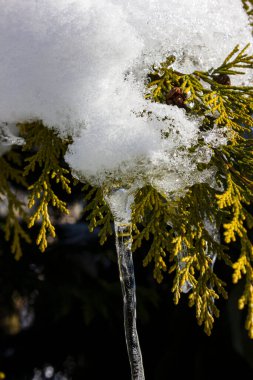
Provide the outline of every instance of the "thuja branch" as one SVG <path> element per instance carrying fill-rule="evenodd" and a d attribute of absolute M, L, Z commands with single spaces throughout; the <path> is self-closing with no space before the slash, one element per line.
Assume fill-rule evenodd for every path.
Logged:
<path fill-rule="evenodd" d="M 173 69 L 174 59 L 168 59 L 149 73 L 146 97 L 152 101 L 182 108 L 191 116 L 201 118 L 203 131 L 226 127 L 228 139 L 228 145 L 218 148 L 213 148 L 213 156 L 208 166 L 214 165 L 216 169 L 216 181 L 220 191 L 201 184 L 193 187 L 178 203 L 176 218 L 171 213 L 170 220 L 172 241 L 174 248 L 170 246 L 170 239 L 166 238 L 168 242 L 167 248 L 176 259 L 185 246 L 186 252 L 183 258 L 183 266 L 179 267 L 176 260 L 168 271 L 175 272 L 173 289 L 175 296 L 175 303 L 179 300 L 183 283 L 187 281 L 191 284 L 190 305 L 196 305 L 196 315 L 199 322 L 205 326 L 205 330 L 209 335 L 213 322 L 213 316 L 218 315 L 218 311 L 213 302 L 221 293 L 225 297 L 224 283 L 212 273 L 205 251 L 206 244 L 221 259 L 234 268 L 233 282 L 237 282 L 241 277 L 246 276 L 246 283 L 244 292 L 239 302 L 239 308 L 249 305 L 246 327 L 249 331 L 249 335 L 253 337 L 253 310 L 250 306 L 252 298 L 252 257 L 253 247 L 246 230 L 253 227 L 253 218 L 248 209 L 248 205 L 253 203 L 253 176 L 252 121 L 253 87 L 231 85 L 231 76 L 243 74 L 245 69 L 253 69 L 253 56 L 247 54 L 248 44 L 242 50 L 237 45 L 218 68 L 212 68 L 207 72 L 196 71 L 191 74 L 179 73 Z M 233 265 L 222 245 L 215 243 L 204 226 L 205 219 L 215 222 L 218 227 L 223 225 L 224 231 L 224 240 L 228 244 L 239 239 L 241 247 L 241 255 Z M 147 237 L 149 223 L 145 217 L 144 229 L 140 233 Z M 156 262 L 159 262 L 159 250 L 157 250 Z M 164 262 L 164 253 L 160 256 Z M 193 201 L 197 194 L 197 202 Z"/>
<path fill-rule="evenodd" d="M 166 104 L 184 109 L 189 118 L 197 118 L 200 124 L 200 132 L 211 131 L 216 127 L 227 139 L 227 145 L 212 148 L 212 158 L 208 164 L 199 164 L 199 171 L 213 167 L 216 183 L 215 189 L 204 182 L 185 189 L 185 195 L 173 196 L 173 201 L 149 184 L 136 192 L 132 207 L 133 249 L 141 248 L 144 240 L 150 240 L 150 248 L 144 260 L 144 265 L 154 264 L 154 278 L 160 283 L 169 272 L 174 274 L 173 290 L 175 303 L 179 301 L 186 283 L 190 285 L 189 299 L 190 305 L 195 307 L 198 322 L 204 325 L 205 330 L 209 335 L 215 318 L 219 314 L 214 300 L 221 296 L 226 297 L 225 284 L 212 270 L 214 256 L 223 261 L 234 269 L 233 281 L 237 282 L 244 276 L 246 280 L 245 289 L 239 304 L 241 308 L 248 304 L 247 328 L 253 337 L 253 326 L 250 322 L 253 317 L 253 310 L 250 306 L 252 297 L 252 245 L 246 230 L 253 227 L 253 218 L 247 209 L 253 200 L 253 180 L 252 121 L 253 87 L 231 85 L 231 76 L 238 75 L 238 68 L 253 69 L 253 57 L 246 54 L 246 47 L 240 50 L 237 46 L 218 68 L 203 72 L 197 70 L 191 74 L 180 73 L 172 68 L 176 58 L 170 57 L 158 67 L 154 67 L 148 76 L 146 97 L 152 101 Z M 48 233 L 55 237 L 55 230 L 50 215 L 50 208 L 53 207 L 64 213 L 68 213 L 67 205 L 56 192 L 57 184 L 67 193 L 71 191 L 68 176 L 68 169 L 62 160 L 69 142 L 59 138 L 55 132 L 43 126 L 40 121 L 19 125 L 26 142 L 23 151 L 27 156 L 25 160 L 24 175 L 29 182 L 29 207 L 33 209 L 29 221 L 29 228 L 40 220 L 40 228 L 37 243 L 42 251 L 46 249 Z M 104 187 L 96 188 L 88 185 L 84 187 L 88 217 L 91 232 L 96 227 L 100 227 L 100 240 L 103 244 L 112 232 L 112 215 L 104 199 Z M 226 247 L 216 240 L 208 227 L 213 224 L 218 232 L 223 225 L 225 244 L 239 239 L 241 247 L 240 258 L 232 260 L 226 251 Z M 8 175 L 4 174 L 6 179 L 2 181 L 2 193 L 7 194 L 13 205 L 12 193 L 7 192 Z M 10 220 L 7 224 L 7 231 L 10 231 L 9 225 L 15 224 L 14 219 L 15 212 L 10 211 Z M 17 239 L 12 251 L 19 252 Z M 17 235 L 22 235 L 17 222 L 16 228 Z M 0 166 L 4 167 L 6 161 L 2 161 Z M 201 137 L 197 143 L 202 144 Z M 34 174 L 36 179 L 31 179 Z"/>
<path fill-rule="evenodd" d="M 89 223 L 89 229 L 92 233 L 96 227 L 101 227 L 98 235 L 100 239 L 100 244 L 104 244 L 109 236 L 113 234 L 111 225 L 113 221 L 113 218 L 110 210 L 107 204 L 104 199 L 103 190 L 104 189 L 93 187 L 87 184 L 82 189 L 85 193 L 85 199 L 86 203 L 85 212 L 87 215 L 87 220 Z"/>
<path fill-rule="evenodd" d="M 24 221 L 28 221 L 28 216 L 26 212 L 24 203 L 19 200 L 11 184 L 12 183 L 20 185 L 24 188 L 26 188 L 26 182 L 22 174 L 21 161 L 19 154 L 14 152 L 8 152 L 4 157 L 0 157 L 0 197 L 6 199 L 8 204 L 8 210 L 5 225 L 5 237 L 7 241 L 11 240 L 11 251 L 17 261 L 22 256 L 21 239 L 24 239 L 28 243 L 32 242 L 29 235 L 20 222 L 20 219 Z"/>
<path fill-rule="evenodd" d="M 39 172 L 38 178 L 28 187 L 29 193 L 29 200 L 28 207 L 35 209 L 29 220 L 29 228 L 33 227 L 36 222 L 41 221 L 39 233 L 36 242 L 42 252 L 47 248 L 47 235 L 49 234 L 55 238 L 55 228 L 51 221 L 49 208 L 54 207 L 63 213 L 68 214 L 67 204 L 56 194 L 54 185 L 58 183 L 67 194 L 71 194 L 70 181 L 68 177 L 69 170 L 62 165 L 62 160 L 67 148 L 68 143 L 60 139 L 54 131 L 43 126 L 42 122 L 38 121 L 20 125 L 22 134 L 25 138 L 26 143 L 23 148 L 23 152 L 29 152 L 29 156 L 25 160 L 26 164 L 24 170 L 24 176 L 27 176 L 34 172 Z"/>

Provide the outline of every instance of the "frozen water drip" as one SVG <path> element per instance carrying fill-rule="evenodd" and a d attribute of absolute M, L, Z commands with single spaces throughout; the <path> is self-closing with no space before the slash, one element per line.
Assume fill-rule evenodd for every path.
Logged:
<path fill-rule="evenodd" d="M 133 198 L 127 190 L 123 189 L 118 189 L 113 191 L 108 195 L 106 197 L 107 202 L 110 207 L 114 217 L 114 221 L 116 240 L 116 245 L 120 278 L 123 297 L 124 311 L 124 322 L 126 342 L 131 369 L 131 380 L 145 380 L 145 378 L 141 351 L 138 336 L 136 322 L 136 289 L 133 260 L 132 255 L 132 236 L 131 213 L 131 205 Z"/>

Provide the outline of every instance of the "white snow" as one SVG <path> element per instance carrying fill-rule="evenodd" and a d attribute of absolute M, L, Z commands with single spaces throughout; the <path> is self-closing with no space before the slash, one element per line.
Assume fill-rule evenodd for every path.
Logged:
<path fill-rule="evenodd" d="M 131 176 L 158 185 L 162 182 L 165 189 L 172 191 L 198 181 L 210 179 L 214 173 L 200 173 L 197 169 L 197 158 L 190 156 L 186 148 L 196 144 L 199 134 L 198 120 L 188 120 L 184 110 L 173 107 L 150 104 L 144 100 L 144 79 L 152 64 L 161 62 L 168 55 L 174 53 L 178 59 L 175 68 L 184 72 L 190 72 L 196 69 L 207 69 L 219 65 L 236 44 L 246 45 L 252 39 L 247 17 L 239 0 L 144 0 L 0 0 L 0 86 L 1 90 L 0 107 L 0 122 L 14 123 L 19 121 L 41 119 L 48 127 L 56 129 L 62 137 L 70 135 L 75 139 L 66 156 L 71 168 L 84 178 L 100 185 L 109 178 L 120 176 L 127 181 Z M 220 131 L 204 138 L 208 145 L 217 144 Z M 161 131 L 170 130 L 170 139 L 161 139 Z M 152 111 L 153 117 L 137 116 L 144 110 Z M 203 159 L 207 160 L 210 150 L 208 146 Z M 220 143 L 226 143 L 226 139 L 222 137 Z M 167 118 L 161 121 L 161 115 Z"/>
<path fill-rule="evenodd" d="M 18 136 L 19 135 L 19 131 L 15 124 L 7 125 L 5 124 L 7 123 L 0 123 L 0 157 L 6 153 L 11 149 L 12 145 L 23 145 L 24 143 L 24 139 Z"/>

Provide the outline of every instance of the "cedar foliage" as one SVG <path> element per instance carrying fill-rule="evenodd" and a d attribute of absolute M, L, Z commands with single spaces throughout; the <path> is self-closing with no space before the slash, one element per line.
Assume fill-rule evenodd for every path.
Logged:
<path fill-rule="evenodd" d="M 201 118 L 203 131 L 215 128 L 226 128 L 230 137 L 227 145 L 214 148 L 210 163 L 199 166 L 199 170 L 215 166 L 217 188 L 215 189 L 204 183 L 191 186 L 183 196 L 175 196 L 173 202 L 152 186 L 146 186 L 136 192 L 132 213 L 133 249 L 141 247 L 144 240 L 150 240 L 150 248 L 144 260 L 144 267 L 152 263 L 154 276 L 159 283 L 163 281 L 166 273 L 174 274 L 173 290 L 175 303 L 179 302 L 185 284 L 189 285 L 189 305 L 195 308 L 198 324 L 203 325 L 206 333 L 210 335 L 214 320 L 220 313 L 215 302 L 220 296 L 227 297 L 224 281 L 217 276 L 213 270 L 213 260 L 215 256 L 233 268 L 233 282 L 238 282 L 241 278 L 245 278 L 245 289 L 239 301 L 239 308 L 249 307 L 245 326 L 253 339 L 253 247 L 247 232 L 253 227 L 253 218 L 249 211 L 249 206 L 253 199 L 253 170 L 252 127 L 253 87 L 245 86 L 234 86 L 229 83 L 220 83 L 220 75 L 232 77 L 253 68 L 253 56 L 247 54 L 247 46 L 241 50 L 237 45 L 220 66 L 206 72 L 196 71 L 191 74 L 179 73 L 172 68 L 175 58 L 171 56 L 157 67 L 152 67 L 147 79 L 147 88 L 146 97 L 152 102 L 167 103 L 168 93 L 175 88 L 180 89 L 183 101 L 180 105 L 190 117 Z M 20 218 L 28 221 L 28 229 L 39 223 L 39 233 L 36 241 L 41 251 L 46 250 L 48 234 L 55 238 L 55 229 L 50 216 L 50 208 L 56 208 L 62 213 L 68 213 L 67 205 L 55 191 L 54 184 L 59 184 L 66 193 L 71 193 L 71 184 L 68 170 L 63 158 L 70 140 L 61 140 L 54 130 L 45 127 L 41 121 L 19 124 L 20 132 L 26 142 L 23 148 L 26 158 L 23 164 L 18 154 L 11 152 L 0 158 L 0 194 L 7 199 L 9 211 L 5 224 L 6 239 L 11 241 L 11 249 L 17 260 L 21 255 L 20 237 L 29 242 L 29 233 L 20 225 Z M 94 188 L 87 183 L 83 189 L 85 193 L 87 216 L 91 231 L 100 226 L 100 237 L 102 245 L 111 233 L 112 215 L 105 201 L 103 188 Z M 28 198 L 27 208 L 22 204 L 11 187 L 13 182 L 27 186 Z M 226 245 L 238 240 L 241 248 L 239 258 L 229 257 L 226 251 Z M 213 225 L 218 234 L 224 228 L 224 244 L 220 243 L 207 226 Z M 26 185 L 27 179 L 34 172 L 37 176 L 33 183 Z"/>

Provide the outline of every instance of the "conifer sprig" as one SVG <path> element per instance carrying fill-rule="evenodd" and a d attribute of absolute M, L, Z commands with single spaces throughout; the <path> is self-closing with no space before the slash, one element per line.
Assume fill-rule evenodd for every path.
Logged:
<path fill-rule="evenodd" d="M 185 108 L 187 113 L 198 116 L 206 115 L 205 123 L 211 122 L 219 126 L 225 126 L 231 129 L 235 133 L 250 129 L 253 125 L 253 121 L 251 115 L 253 103 L 253 87 L 247 86 L 233 86 L 228 82 L 230 84 L 224 84 L 224 76 L 244 74 L 244 71 L 238 71 L 237 68 L 249 69 L 253 69 L 253 56 L 246 53 L 249 45 L 240 50 L 238 45 L 233 50 L 219 67 L 215 69 L 213 68 L 206 72 L 196 71 L 191 74 L 183 74 L 173 70 L 172 61 L 166 66 L 167 60 L 158 67 L 153 70 L 149 76 L 150 81 L 147 85 L 147 92 L 146 97 L 152 101 L 162 103 L 166 103 L 166 97 L 170 90 L 174 88 L 180 88 L 185 97 Z"/>
<path fill-rule="evenodd" d="M 250 24 L 252 27 L 253 25 L 253 0 L 242 0 L 243 5 L 244 9 L 246 12 L 249 18 Z"/>
<path fill-rule="evenodd" d="M 216 276 L 211 269 L 210 260 L 206 252 L 206 247 L 219 258 L 223 260 L 234 269 L 233 280 L 236 284 L 244 276 L 246 280 L 245 289 L 239 301 L 239 307 L 242 308 L 248 305 L 248 313 L 246 324 L 250 337 L 253 337 L 253 310 L 252 306 L 253 292 L 252 283 L 253 262 L 253 248 L 246 229 L 253 228 L 253 218 L 248 210 L 248 206 L 253 203 L 253 146 L 252 133 L 253 121 L 252 117 L 253 87 L 247 86 L 232 86 L 230 82 L 230 75 L 244 74 L 239 69 L 253 69 L 253 56 L 246 54 L 247 46 L 241 50 L 237 45 L 219 67 L 205 72 L 196 71 L 186 75 L 174 71 L 172 67 L 164 64 L 152 71 L 148 87 L 147 98 L 154 102 L 166 103 L 166 96 L 174 87 L 179 88 L 185 99 L 185 109 L 188 114 L 203 118 L 203 130 L 217 127 L 226 127 L 230 132 L 228 145 L 213 150 L 213 155 L 210 164 L 217 166 L 216 180 L 221 189 L 215 191 L 202 184 L 193 186 L 179 202 L 178 207 L 178 217 L 174 220 L 171 214 L 174 248 L 172 252 L 176 258 L 185 246 L 187 252 L 181 259 L 184 264 L 180 266 L 176 262 L 169 268 L 170 272 L 175 272 L 173 290 L 175 297 L 175 303 L 179 300 L 183 284 L 187 282 L 191 284 L 192 288 L 189 298 L 190 306 L 195 305 L 197 319 L 200 324 L 204 324 L 205 331 L 209 334 L 213 323 L 213 317 L 218 315 L 218 310 L 213 302 L 221 294 L 226 297 L 223 281 Z M 204 227 L 203 221 L 206 217 L 218 226 L 224 226 L 224 240 L 227 245 L 239 239 L 241 247 L 241 252 L 238 259 L 230 259 L 221 244 L 217 244 Z M 193 202 L 197 195 L 198 202 Z M 145 227 L 142 233 L 145 234 Z"/>
<path fill-rule="evenodd" d="M 64 191 L 69 194 L 71 193 L 70 182 L 68 178 L 69 170 L 63 167 L 61 163 L 67 148 L 67 143 L 60 139 L 54 131 L 43 126 L 42 122 L 39 121 L 20 125 L 22 133 L 25 138 L 26 143 L 23 148 L 24 152 L 34 152 L 25 159 L 26 164 L 24 170 L 24 176 L 27 176 L 36 171 L 39 171 L 39 177 L 28 187 L 29 193 L 29 198 L 28 207 L 35 209 L 29 220 L 29 228 L 33 227 L 36 222 L 41 221 L 40 230 L 36 242 L 42 252 L 47 248 L 47 235 L 49 234 L 55 238 L 55 228 L 51 221 L 49 207 L 56 207 L 60 212 L 67 214 L 69 213 L 66 202 L 61 200 L 54 190 L 53 184 L 59 184 Z"/>
<path fill-rule="evenodd" d="M 98 235 L 100 239 L 100 244 L 104 244 L 109 236 L 112 235 L 112 229 L 111 225 L 113 221 L 113 218 L 110 210 L 107 204 L 104 199 L 103 190 L 104 189 L 93 187 L 87 184 L 82 189 L 85 193 L 85 200 L 86 202 L 85 213 L 87 213 L 87 220 L 89 223 L 89 229 L 92 233 L 96 227 L 100 227 L 100 231 L 99 231 Z"/>
<path fill-rule="evenodd" d="M 198 323 L 204 325 L 205 333 L 210 334 L 215 318 L 219 313 L 215 300 L 227 296 L 224 281 L 213 272 L 214 259 L 222 260 L 234 270 L 233 279 L 235 283 L 245 277 L 245 288 L 239 302 L 239 308 L 248 307 L 246 327 L 253 338 L 253 251 L 252 244 L 247 231 L 253 227 L 253 218 L 249 211 L 249 206 L 253 201 L 253 139 L 252 129 L 253 87 L 231 85 L 230 76 L 239 75 L 239 71 L 253 68 L 253 57 L 246 53 L 247 46 L 240 50 L 237 45 L 220 66 L 205 72 L 196 71 L 191 74 L 179 73 L 173 69 L 174 57 L 170 57 L 158 67 L 153 67 L 148 77 L 146 96 L 150 101 L 183 107 L 190 118 L 195 117 L 202 123 L 200 129 L 204 131 L 216 128 L 222 128 L 226 130 L 228 141 L 227 145 L 213 148 L 213 155 L 206 167 L 217 167 L 215 176 L 217 185 L 215 189 L 204 183 L 197 184 L 188 189 L 184 195 L 171 200 L 151 186 L 146 186 L 136 192 L 132 212 L 133 250 L 143 246 L 144 240 L 150 240 L 150 248 L 144 259 L 144 265 L 153 264 L 153 273 L 156 280 L 160 283 L 168 273 L 174 274 L 173 290 L 175 303 L 178 303 L 187 283 L 189 287 L 189 305 L 195 307 Z M 57 183 L 69 194 L 71 190 L 68 175 L 68 170 L 62 160 L 69 141 L 63 141 L 50 129 L 43 126 L 41 121 L 19 125 L 26 142 L 23 151 L 27 156 L 23 173 L 30 183 L 33 172 L 36 177 L 29 187 L 29 207 L 34 209 L 29 221 L 29 228 L 40 220 L 40 228 L 37 243 L 42 251 L 47 247 L 47 234 L 55 235 L 55 229 L 50 217 L 50 207 L 54 207 L 64 213 L 68 212 L 66 203 L 56 193 L 55 187 Z M 0 161 L 0 193 L 8 197 L 10 210 L 6 226 L 6 239 L 14 232 L 13 252 L 19 257 L 21 253 L 19 241 L 19 237 L 29 238 L 22 231 L 16 217 L 17 210 L 22 215 L 23 209 L 10 187 L 10 179 L 19 183 L 24 180 L 20 172 L 10 171 L 9 161 L 2 157 Z M 88 218 L 91 232 L 96 227 L 100 227 L 100 242 L 104 244 L 108 235 L 112 234 L 112 215 L 104 199 L 105 187 L 95 188 L 87 184 L 84 188 Z M 238 256 L 228 254 L 226 250 L 229 244 L 235 241 L 240 241 L 241 250 Z M 212 224 L 218 232 L 224 230 L 224 244 L 220 243 L 209 228 Z M 180 102 L 175 102 L 172 97 L 176 93 L 180 98 Z"/>
<path fill-rule="evenodd" d="M 7 241 L 11 241 L 11 251 L 14 255 L 15 259 L 19 260 L 22 255 L 21 240 L 24 239 L 28 243 L 32 242 L 29 235 L 22 225 L 20 220 L 26 221 L 28 220 L 28 216 L 26 212 L 24 203 L 18 199 L 14 190 L 11 185 L 11 183 L 15 183 L 24 187 L 26 187 L 26 182 L 22 174 L 23 174 L 22 169 L 18 168 L 21 166 L 21 162 L 19 154 L 12 151 L 7 153 L 4 157 L 0 157 L 0 197 L 6 199 L 8 204 L 8 210 L 5 225 L 5 237 Z"/>

